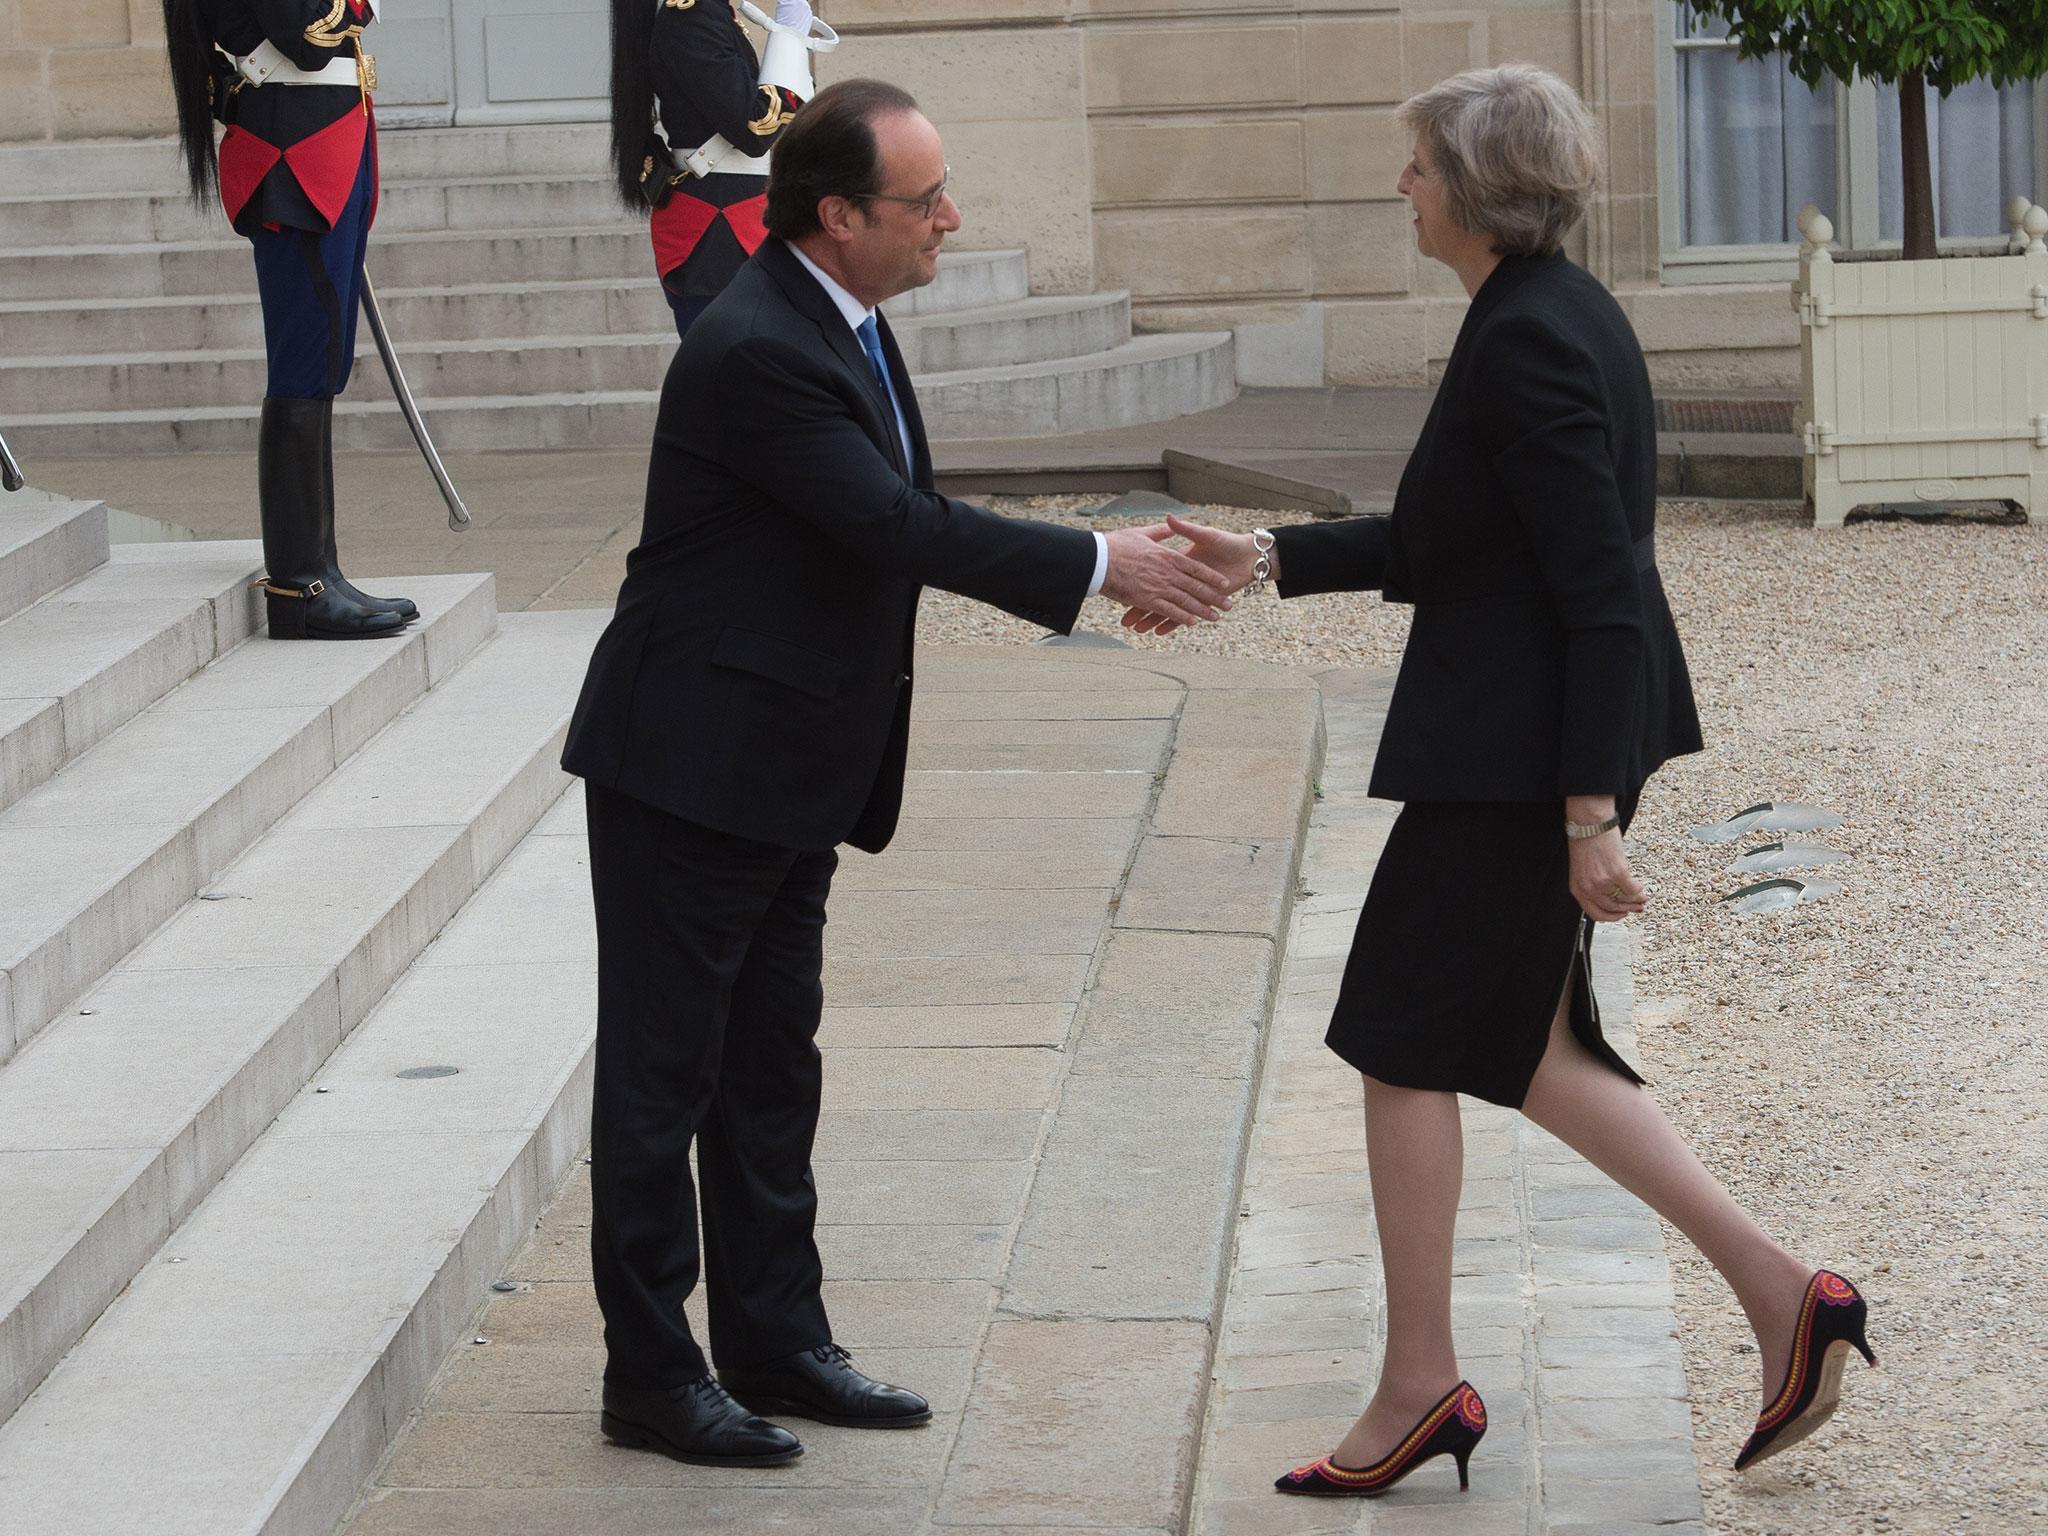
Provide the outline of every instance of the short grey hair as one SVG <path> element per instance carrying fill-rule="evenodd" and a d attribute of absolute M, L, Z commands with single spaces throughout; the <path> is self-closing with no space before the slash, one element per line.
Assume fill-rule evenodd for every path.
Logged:
<path fill-rule="evenodd" d="M 1599 131 L 1590 112 L 1574 89 L 1556 74 L 1532 64 L 1511 63 L 1457 74 L 1410 98 L 1397 109 L 1397 122 L 1426 147 L 1444 186 L 1448 213 L 1466 231 L 1493 234 L 1499 253 L 1525 255 L 1554 252 L 1589 204 L 1600 170 Z"/>

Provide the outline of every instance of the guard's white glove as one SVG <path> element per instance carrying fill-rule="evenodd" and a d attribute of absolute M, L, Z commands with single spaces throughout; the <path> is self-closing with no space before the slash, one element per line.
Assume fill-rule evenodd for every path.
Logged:
<path fill-rule="evenodd" d="M 800 33 L 808 33 L 813 19 L 813 10 L 807 0 L 776 0 L 775 19 L 778 24 L 788 27 Z"/>

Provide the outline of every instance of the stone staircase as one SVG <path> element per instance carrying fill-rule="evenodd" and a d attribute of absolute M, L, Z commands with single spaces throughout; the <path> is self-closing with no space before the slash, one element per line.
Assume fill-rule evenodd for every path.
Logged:
<path fill-rule="evenodd" d="M 384 185 L 369 264 L 410 381 L 443 448 L 646 445 L 675 335 L 654 275 L 644 227 L 618 209 L 602 167 L 603 129 L 574 126 L 393 130 L 382 137 Z M 211 205 L 198 207 L 178 192 L 178 164 L 169 143 L 27 145 L 0 149 L 0 422 L 22 454 L 128 453 L 251 447 L 265 369 L 249 252 Z M 1132 334 L 1127 293 L 1032 297 L 1024 252 L 964 251 L 943 256 L 939 280 L 888 305 L 935 438 L 1040 436 L 1159 420 L 1220 405 L 1236 391 L 1229 333 Z M 336 442 L 349 447 L 402 448 L 410 442 L 365 329 L 354 380 L 336 415 Z"/>
<path fill-rule="evenodd" d="M 580 1146 L 587 1122 L 594 965 L 579 809 L 556 760 L 601 611 L 498 615 L 489 575 L 411 577 L 423 618 L 401 637 L 350 644 L 274 644 L 260 638 L 254 542 L 108 546 L 105 506 L 27 492 L 0 496 L 0 1121 L 0 1534 L 325 1532 L 339 1519 Z"/>

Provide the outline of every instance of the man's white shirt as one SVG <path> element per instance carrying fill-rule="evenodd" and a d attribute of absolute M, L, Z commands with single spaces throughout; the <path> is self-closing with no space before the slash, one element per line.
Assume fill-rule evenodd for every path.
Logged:
<path fill-rule="evenodd" d="M 793 244 L 789 248 L 806 270 L 817 280 L 851 331 L 858 347 L 861 326 L 876 315 L 876 309 L 863 305 L 804 252 Z M 1098 594 L 1107 575 L 1108 553 L 1105 535 L 1095 531 L 1096 551 L 1095 569 L 1087 594 L 1090 598 Z M 914 462 L 906 421 L 898 407 L 896 423 L 906 466 Z"/>

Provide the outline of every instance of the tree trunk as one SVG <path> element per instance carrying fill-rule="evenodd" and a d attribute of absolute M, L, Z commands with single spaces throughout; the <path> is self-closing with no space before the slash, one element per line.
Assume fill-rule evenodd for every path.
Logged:
<path fill-rule="evenodd" d="M 1927 124 L 1926 91 L 1923 74 L 1916 72 L 1901 76 L 1899 83 L 1903 193 L 1904 244 L 1903 257 L 1908 260 L 1933 259 L 1938 255 Z"/>

